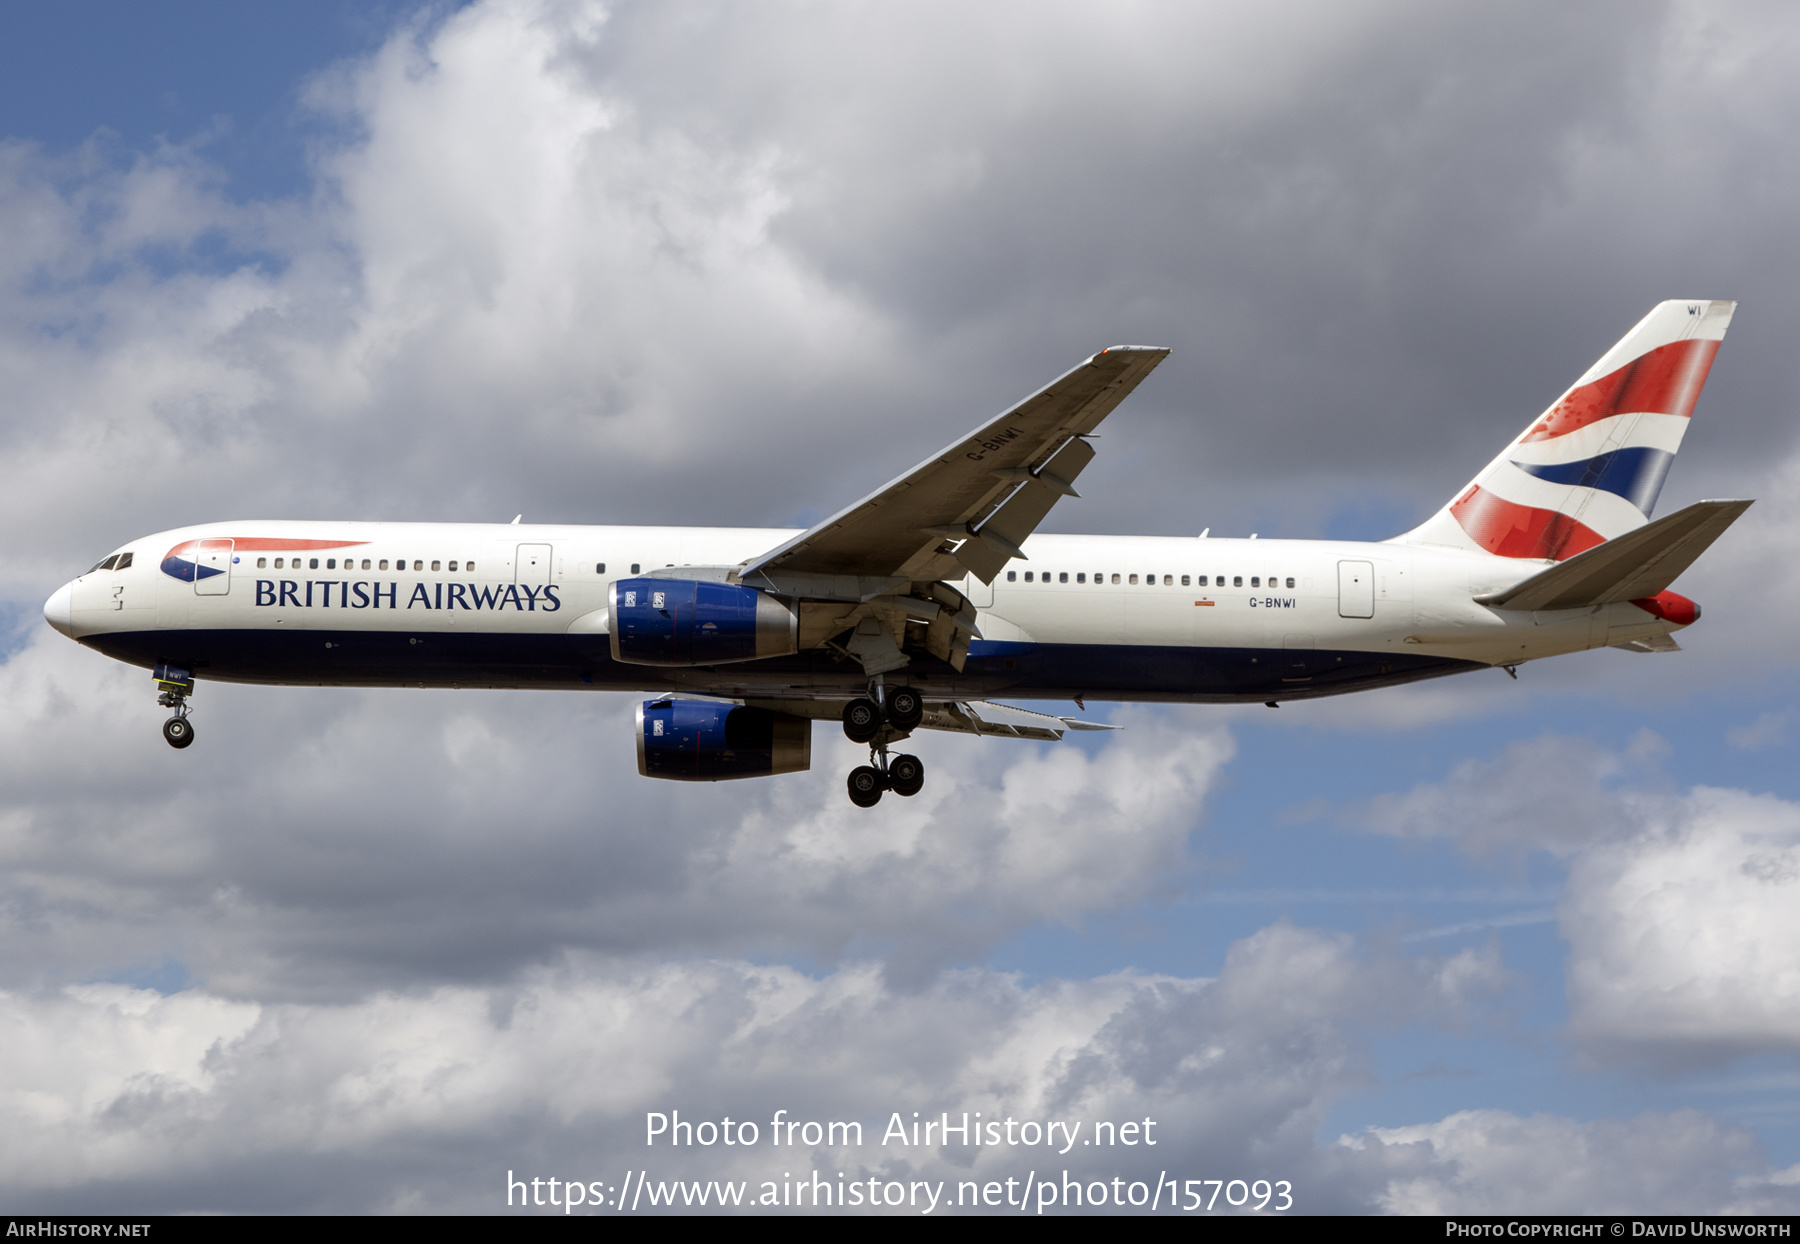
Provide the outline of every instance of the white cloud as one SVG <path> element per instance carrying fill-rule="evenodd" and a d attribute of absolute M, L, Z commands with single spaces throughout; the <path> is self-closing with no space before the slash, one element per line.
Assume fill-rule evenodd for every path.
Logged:
<path fill-rule="evenodd" d="M 1216 981 L 1125 975 L 1030 985 L 987 971 L 950 972 L 919 992 L 890 990 L 877 964 L 855 964 L 815 979 L 789 968 L 705 959 L 640 967 L 582 954 L 500 986 L 385 993 L 344 1005 L 241 1003 L 192 992 L 165 997 L 113 986 L 0 997 L 0 1023 L 10 1055 L 0 1072 L 0 1107 L 15 1123 L 0 1132 L 10 1195 L 55 1206 L 60 1190 L 78 1191 L 83 1204 L 185 1209 L 423 1208 L 492 1212 L 504 1208 L 505 1171 L 619 1183 L 625 1170 L 651 1168 L 654 1177 L 777 1178 L 782 1171 L 930 1179 L 1023 1179 L 1030 1170 L 1145 1179 L 1163 1167 L 1291 1179 L 1310 1208 L 1362 1206 L 1335 1150 L 1316 1158 L 1313 1135 L 1330 1100 L 1368 1075 L 1361 1033 L 1394 1024 L 1443 1020 L 1493 990 L 1498 965 L 1467 952 L 1448 961 L 1362 955 L 1343 937 L 1277 925 L 1235 945 Z M 1154 1119 L 1156 1147 L 920 1147 L 881 1144 L 891 1114 L 1082 1121 Z M 759 1149 L 645 1147 L 646 1113 L 680 1111 L 687 1120 L 732 1118 L 759 1123 Z M 796 1119 L 861 1121 L 861 1149 L 774 1149 L 767 1123 L 780 1108 Z"/>
<path fill-rule="evenodd" d="M 1497 761 L 1464 761 L 1442 781 L 1421 783 L 1406 794 L 1380 796 L 1353 810 L 1349 819 L 1371 831 L 1403 837 L 1447 839 L 1481 855 L 1545 850 L 1568 860 L 1569 875 L 1556 917 L 1568 947 L 1569 1033 L 1589 1054 L 1603 1059 L 1642 1058 L 1676 1064 L 1711 1061 L 1746 1053 L 1800 1051 L 1800 974 L 1789 950 L 1800 934 L 1794 887 L 1800 884 L 1800 805 L 1774 796 L 1704 787 L 1674 792 L 1657 776 L 1656 763 L 1668 746 L 1647 730 L 1621 755 L 1584 740 L 1549 736 L 1508 745 Z"/>
<path fill-rule="evenodd" d="M 1695 1111 L 1584 1122 L 1552 1115 L 1517 1116 L 1500 1110 L 1461 1111 L 1432 1124 L 1376 1129 L 1341 1142 L 1360 1151 L 1382 1146 L 1397 1167 L 1410 1159 L 1423 1169 L 1391 1178 L 1379 1202 L 1385 1212 L 1419 1216 L 1502 1214 L 1570 1214 L 1793 1213 L 1797 1203 L 1791 1192 L 1767 1179 L 1760 1148 L 1748 1133 Z"/>
<path fill-rule="evenodd" d="M 1570 946 L 1569 982 L 1572 1034 L 1595 1050 L 1676 1062 L 1725 1057 L 1749 1051 L 1800 1051 L 1800 975 L 1790 950 L 1800 936 L 1800 911 L 1794 900 L 1800 880 L 1800 807 L 1788 801 L 1736 791 L 1699 788 L 1681 797 L 1636 802 L 1644 821 L 1642 832 L 1628 841 L 1597 846 L 1575 858 L 1560 919 Z"/>

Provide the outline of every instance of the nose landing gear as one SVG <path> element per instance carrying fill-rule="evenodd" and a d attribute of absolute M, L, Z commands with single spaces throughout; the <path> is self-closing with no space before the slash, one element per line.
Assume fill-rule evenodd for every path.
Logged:
<path fill-rule="evenodd" d="M 855 767 L 847 777 L 849 799 L 860 808 L 875 807 L 886 789 L 906 798 L 918 794 L 924 783 L 924 767 L 920 759 L 909 754 L 889 755 L 888 744 L 905 738 L 920 725 L 924 712 L 923 698 L 908 686 L 885 692 L 879 676 L 871 682 L 870 697 L 853 700 L 844 709 L 842 718 L 846 736 L 854 742 L 870 744 L 870 764 Z"/>
<path fill-rule="evenodd" d="M 193 692 L 194 682 L 187 670 L 165 665 L 157 665 L 152 676 L 161 692 L 156 703 L 175 712 L 162 727 L 163 736 L 172 748 L 183 749 L 191 745 L 195 735 L 186 698 Z"/>

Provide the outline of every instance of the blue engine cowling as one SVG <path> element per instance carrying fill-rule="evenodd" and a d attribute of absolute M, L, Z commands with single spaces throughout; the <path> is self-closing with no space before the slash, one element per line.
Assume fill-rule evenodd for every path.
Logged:
<path fill-rule="evenodd" d="M 799 621 L 793 608 L 772 596 L 753 588 L 708 581 L 634 577 L 613 582 L 609 594 L 611 647 L 613 658 L 626 663 L 671 666 L 714 665 L 796 653 Z"/>
<path fill-rule="evenodd" d="M 806 771 L 810 766 L 811 720 L 752 707 L 713 702 L 665 699 L 643 702 L 638 713 L 638 769 L 646 777 L 690 781 L 713 781 Z"/>

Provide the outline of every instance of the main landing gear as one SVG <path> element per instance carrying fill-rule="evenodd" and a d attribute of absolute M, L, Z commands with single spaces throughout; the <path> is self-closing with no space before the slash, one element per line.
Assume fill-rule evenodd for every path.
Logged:
<path fill-rule="evenodd" d="M 879 678 L 871 684 L 871 697 L 854 699 L 844 709 L 842 719 L 846 736 L 854 742 L 870 744 L 870 764 L 853 768 L 847 779 L 848 796 L 857 807 L 875 807 L 886 789 L 907 798 L 918 793 L 924 785 L 924 766 L 917 757 L 907 754 L 889 756 L 888 743 L 906 737 L 922 720 L 925 705 L 920 694 L 907 686 L 885 693 Z"/>
<path fill-rule="evenodd" d="M 187 670 L 159 664 L 153 672 L 153 677 L 161 692 L 156 703 L 175 712 L 162 726 L 163 736 L 172 748 L 183 749 L 191 745 L 195 736 L 187 700 L 195 685 Z"/>

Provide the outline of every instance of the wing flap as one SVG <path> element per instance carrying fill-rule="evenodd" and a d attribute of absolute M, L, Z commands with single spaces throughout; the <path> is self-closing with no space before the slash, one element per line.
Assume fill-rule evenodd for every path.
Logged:
<path fill-rule="evenodd" d="M 1058 741 L 1069 731 L 1116 730 L 1118 726 L 1077 718 L 1059 717 L 1011 706 L 982 701 L 928 702 L 919 728 L 978 735 L 1045 741 Z M 845 702 L 839 700 L 805 699 L 748 698 L 739 702 L 773 711 L 825 721 L 839 721 Z"/>
<path fill-rule="evenodd" d="M 1021 481 L 956 551 L 957 560 L 984 582 L 990 584 L 1011 557 L 1025 557 L 1020 547 L 1063 495 L 1076 495 L 1071 483 L 1096 455 L 1090 443 L 1078 437 L 1072 437 L 1037 471 L 1020 468 L 1013 469 Z"/>
<path fill-rule="evenodd" d="M 1478 603 L 1509 610 L 1547 610 L 1575 608 L 1649 598 L 1663 591 L 1754 503 L 1749 500 L 1704 500 L 1587 550 L 1505 590 L 1476 597 Z"/>
<path fill-rule="evenodd" d="M 1010 706 L 981 701 L 930 704 L 920 726 L 926 729 L 1042 741 L 1060 741 L 1065 733 L 1071 730 L 1116 729 L 1110 725 L 1054 716 Z"/>

